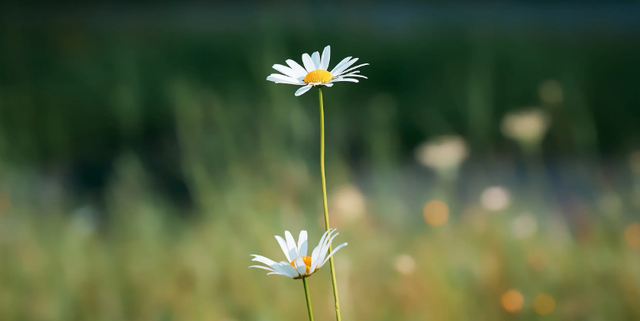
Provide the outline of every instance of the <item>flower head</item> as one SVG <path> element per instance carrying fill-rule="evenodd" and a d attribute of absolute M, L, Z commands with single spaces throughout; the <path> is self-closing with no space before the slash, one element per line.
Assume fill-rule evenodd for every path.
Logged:
<path fill-rule="evenodd" d="M 266 80 L 278 83 L 297 85 L 304 86 L 295 91 L 295 96 L 299 96 L 305 93 L 314 86 L 324 86 L 331 87 L 336 82 L 351 82 L 358 83 L 357 77 L 368 78 L 359 74 L 358 68 L 370 64 L 366 63 L 351 67 L 359 58 L 346 57 L 341 61 L 329 72 L 328 69 L 330 58 L 330 46 L 326 46 L 321 56 L 316 50 L 311 56 L 305 52 L 302 56 L 304 68 L 295 61 L 290 59 L 286 60 L 288 67 L 280 64 L 274 64 L 273 68 L 282 74 L 275 73 L 268 76 Z"/>
<path fill-rule="evenodd" d="M 319 243 L 312 252 L 311 256 L 307 256 L 308 252 L 307 231 L 304 230 L 300 232 L 297 245 L 290 231 L 285 231 L 285 239 L 279 236 L 275 236 L 285 255 L 287 261 L 277 262 L 263 256 L 253 254 L 252 261 L 261 262 L 267 266 L 257 265 L 253 265 L 249 268 L 258 268 L 270 271 L 267 275 L 274 274 L 296 279 L 309 276 L 323 266 L 338 250 L 347 245 L 347 242 L 336 247 L 332 252 L 326 255 L 333 240 L 339 233 L 335 233 L 336 229 L 330 229 L 324 233 Z"/>
<path fill-rule="evenodd" d="M 456 170 L 460 165 L 468 156 L 468 149 L 465 141 L 462 137 L 456 136 L 440 136 L 421 144 L 416 150 L 416 156 L 419 162 L 428 167 L 438 170 Z"/>

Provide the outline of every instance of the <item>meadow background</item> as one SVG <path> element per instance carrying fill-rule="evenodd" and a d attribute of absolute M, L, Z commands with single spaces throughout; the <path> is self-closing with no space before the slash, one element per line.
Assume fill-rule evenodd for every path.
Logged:
<path fill-rule="evenodd" d="M 308 229 L 313 243 L 323 233 L 319 162 L 319 123 L 316 90 L 294 98 L 295 87 L 265 82 L 273 64 L 332 45 L 332 66 L 347 55 L 371 63 L 361 71 L 370 78 L 358 84 L 341 83 L 325 91 L 329 209 L 333 226 L 341 231 L 336 241 L 350 244 L 335 257 L 344 320 L 640 320 L 640 94 L 640 5 L 636 2 L 499 2 L 487 3 L 333 2 L 304 4 L 241 2 L 72 5 L 10 2 L 0 4 L 0 320 L 261 320 L 306 320 L 302 283 L 248 269 L 251 253 L 276 258 L 283 256 L 272 235 Z M 329 271 L 325 268 L 309 279 L 316 320 L 334 319 Z M 529 119 L 510 127 L 508 119 L 522 116 L 521 109 L 546 114 L 542 127 Z"/>

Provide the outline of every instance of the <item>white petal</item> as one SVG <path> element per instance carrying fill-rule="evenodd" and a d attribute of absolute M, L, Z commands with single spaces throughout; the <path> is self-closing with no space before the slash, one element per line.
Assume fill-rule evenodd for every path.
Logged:
<path fill-rule="evenodd" d="M 289 277 L 293 278 L 298 276 L 297 270 L 290 264 L 286 262 L 281 262 L 276 265 L 272 266 L 276 271 L 281 273 Z"/>
<path fill-rule="evenodd" d="M 299 64 L 293 60 L 289 59 L 285 61 L 291 68 L 293 70 L 300 76 L 296 77 L 299 79 L 300 77 L 304 78 L 307 74 L 308 72 Z"/>
<path fill-rule="evenodd" d="M 267 275 L 280 275 L 286 277 L 288 277 L 292 278 L 290 276 L 283 274 L 279 272 L 269 272 L 271 273 L 267 273 Z"/>
<path fill-rule="evenodd" d="M 266 80 L 275 82 L 276 83 L 280 83 L 298 85 L 304 85 L 304 82 L 300 80 L 289 77 L 284 75 L 278 74 L 270 74 L 272 75 L 268 76 Z"/>
<path fill-rule="evenodd" d="M 364 63 L 350 68 L 346 70 L 339 72 L 336 74 L 331 74 L 335 77 L 336 76 L 340 76 L 340 75 L 348 73 L 358 68 L 369 65 L 369 63 Z"/>
<path fill-rule="evenodd" d="M 349 244 L 345 242 L 334 249 L 333 250 L 323 261 L 322 264 L 319 265 L 319 267 L 322 267 L 339 249 L 343 248 L 343 247 L 348 245 Z"/>
<path fill-rule="evenodd" d="M 318 260 L 319 252 L 322 247 L 322 244 L 317 245 L 312 252 L 311 259 L 310 273 L 312 273 L 313 272 L 320 261 Z"/>
<path fill-rule="evenodd" d="M 320 251 L 324 244 L 325 239 L 332 230 L 333 229 L 330 229 L 325 232 L 321 238 L 318 245 L 316 246 L 312 252 L 311 259 L 311 267 L 310 271 L 313 271 L 313 267 L 319 262 L 318 257 L 319 259 Z"/>
<path fill-rule="evenodd" d="M 333 75 L 338 68 L 341 68 L 343 64 L 347 63 L 352 57 L 350 55 L 339 62 L 330 72 Z"/>
<path fill-rule="evenodd" d="M 255 265 L 251 265 L 253 266 L 249 266 L 249 268 L 256 268 L 265 270 L 273 272 L 274 270 L 271 268 L 265 266 Z"/>
<path fill-rule="evenodd" d="M 330 236 L 326 239 L 322 250 L 321 249 L 321 254 L 325 255 L 328 254 L 329 248 L 330 248 L 333 241 L 339 234 L 337 231 L 338 230 L 334 228 L 333 231 L 335 233 L 330 234 Z"/>
<path fill-rule="evenodd" d="M 336 229 L 332 228 L 324 232 L 320 240 L 318 245 L 320 248 L 321 249 L 324 245 L 326 241 L 329 237 L 331 233 Z"/>
<path fill-rule="evenodd" d="M 306 53 L 302 55 L 302 60 L 305 68 L 307 72 L 311 72 L 311 71 L 315 70 L 315 66 L 311 57 Z"/>
<path fill-rule="evenodd" d="M 305 86 L 300 88 L 295 92 L 295 96 L 300 96 L 305 93 L 313 87 L 311 85 L 307 85 Z"/>
<path fill-rule="evenodd" d="M 356 83 L 360 82 L 356 79 L 350 78 L 336 78 L 338 79 L 334 79 L 330 82 L 334 83 L 337 82 L 351 82 Z"/>
<path fill-rule="evenodd" d="M 306 266 L 303 259 L 300 256 L 295 262 L 297 273 L 300 275 L 305 275 L 306 273 Z"/>
<path fill-rule="evenodd" d="M 320 66 L 319 69 L 326 70 L 327 70 L 330 60 L 330 46 L 326 46 L 323 51 L 321 58 Z"/>
<path fill-rule="evenodd" d="M 255 257 L 251 260 L 253 261 L 258 262 L 271 266 L 270 265 L 277 263 L 276 262 L 270 259 L 263 256 L 257 255 L 250 255 Z"/>
<path fill-rule="evenodd" d="M 317 51 L 313 53 L 311 57 L 314 64 L 314 70 L 319 69 L 320 69 L 320 55 Z"/>
<path fill-rule="evenodd" d="M 285 237 L 287 244 L 287 245 L 289 252 L 289 256 L 291 259 L 290 261 L 294 259 L 299 257 L 297 246 L 295 241 L 292 235 L 289 231 L 285 231 Z"/>
<path fill-rule="evenodd" d="M 274 69 L 280 72 L 285 75 L 294 79 L 298 79 L 300 77 L 299 73 L 295 71 L 291 68 L 283 65 L 277 64 L 275 64 L 271 67 Z"/>
<path fill-rule="evenodd" d="M 336 233 L 332 235 L 331 236 L 329 239 L 325 240 L 325 242 L 323 246 L 320 251 L 320 254 L 318 260 L 320 264 L 325 258 L 328 253 L 329 250 L 332 242 L 333 240 L 339 233 Z M 322 265 L 321 263 L 320 266 Z"/>
<path fill-rule="evenodd" d="M 333 75 L 339 75 L 345 70 L 354 64 L 359 58 L 354 58 L 349 61 L 343 64 L 339 67 L 334 68 L 331 73 Z"/>
<path fill-rule="evenodd" d="M 323 237 L 319 246 L 320 247 L 315 258 L 315 263 L 312 259 L 312 267 L 316 267 L 317 268 L 324 259 L 327 253 L 329 245 L 330 245 L 331 241 L 335 236 L 336 235 L 332 236 L 332 233 L 336 231 L 336 229 L 331 229 L 326 233 L 326 237 Z"/>
<path fill-rule="evenodd" d="M 307 256 L 308 242 L 307 243 L 308 237 L 307 232 L 306 230 L 302 230 L 299 235 L 298 242 L 298 252 L 299 256 Z"/>
<path fill-rule="evenodd" d="M 275 238 L 276 238 L 278 242 L 288 261 L 291 261 L 292 259 L 289 254 L 289 250 L 287 244 L 287 242 L 281 237 L 276 235 Z"/>
<path fill-rule="evenodd" d="M 330 82 L 328 83 L 323 84 L 327 87 L 332 87 L 333 85 L 334 84 Z"/>
<path fill-rule="evenodd" d="M 284 261 L 282 262 L 278 262 L 270 266 L 274 271 L 282 273 L 284 272 L 283 265 L 280 263 L 285 263 Z"/>
<path fill-rule="evenodd" d="M 342 75 L 338 78 L 353 77 L 358 77 L 366 79 L 368 79 L 368 77 L 361 75 L 356 71 L 348 74 Z"/>

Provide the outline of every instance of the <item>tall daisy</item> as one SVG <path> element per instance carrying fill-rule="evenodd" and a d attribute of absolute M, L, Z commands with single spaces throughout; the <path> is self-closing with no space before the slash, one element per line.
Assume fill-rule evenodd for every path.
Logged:
<path fill-rule="evenodd" d="M 317 50 L 311 55 L 305 52 L 302 56 L 302 60 L 304 67 L 292 59 L 285 60 L 288 67 L 280 64 L 274 64 L 273 68 L 282 74 L 274 73 L 268 76 L 267 80 L 277 83 L 297 85 L 303 86 L 295 92 L 295 96 L 299 96 L 309 91 L 312 87 L 321 86 L 331 87 L 335 82 L 351 82 L 358 83 L 358 78 L 368 78 L 360 74 L 359 68 L 370 64 L 365 63 L 353 66 L 359 58 L 346 57 L 341 61 L 330 71 L 328 70 L 330 59 L 330 46 L 326 46 L 321 56 Z"/>

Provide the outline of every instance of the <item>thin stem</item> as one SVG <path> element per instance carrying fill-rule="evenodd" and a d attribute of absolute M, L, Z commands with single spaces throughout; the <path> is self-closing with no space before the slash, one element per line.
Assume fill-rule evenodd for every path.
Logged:
<path fill-rule="evenodd" d="M 303 277 L 302 279 L 304 287 L 305 292 L 306 302 L 308 310 L 309 319 L 310 321 L 314 321 L 313 316 L 312 309 L 309 292 L 307 284 L 306 277 Z"/>
<path fill-rule="evenodd" d="M 318 86 L 319 94 L 320 116 L 320 155 L 321 177 L 322 185 L 323 203 L 324 211 L 325 229 L 328 230 L 330 229 L 327 198 L 325 167 L 325 146 L 324 121 L 323 98 L 322 89 Z M 334 262 L 333 257 L 330 257 L 329 260 L 332 282 L 335 303 L 336 317 L 336 321 L 341 321 L 338 293 Z M 332 250 L 331 244 L 329 247 L 329 254 Z"/>

